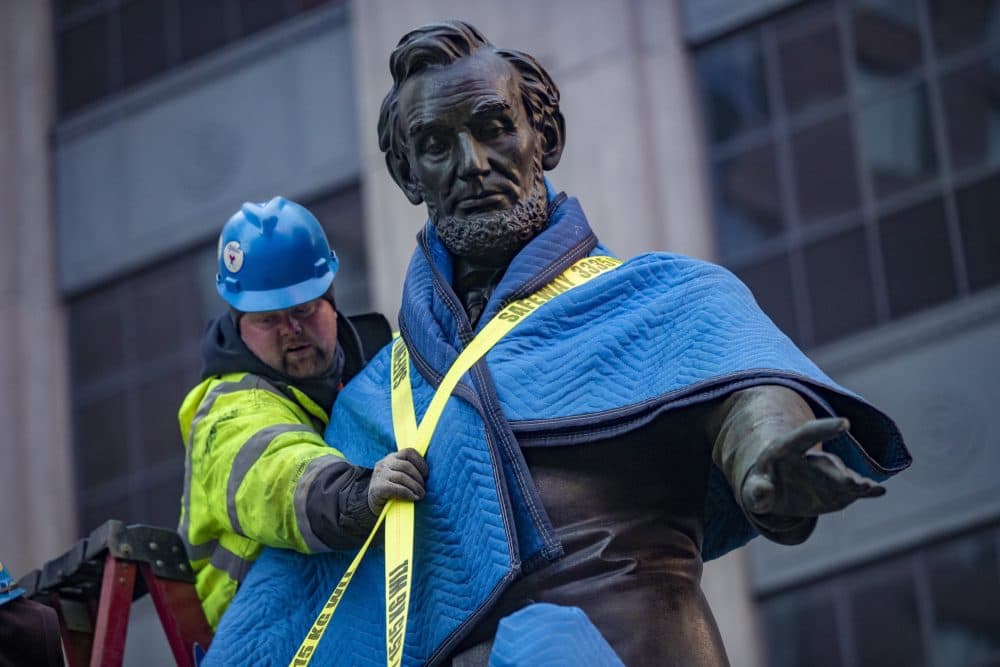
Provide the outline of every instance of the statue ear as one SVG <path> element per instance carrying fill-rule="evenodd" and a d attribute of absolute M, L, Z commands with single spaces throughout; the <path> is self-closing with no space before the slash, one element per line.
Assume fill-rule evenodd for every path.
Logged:
<path fill-rule="evenodd" d="M 541 128 L 542 138 L 542 166 L 545 171 L 554 169 L 560 161 L 565 141 L 565 119 L 557 107 L 553 112 L 546 114 Z"/>
<path fill-rule="evenodd" d="M 413 178 L 411 172 L 409 164 L 405 157 L 394 155 L 394 152 L 390 150 L 385 153 L 385 161 L 392 178 L 403 191 L 407 198 L 412 204 L 417 205 L 423 202 L 423 197 L 419 186 Z"/>

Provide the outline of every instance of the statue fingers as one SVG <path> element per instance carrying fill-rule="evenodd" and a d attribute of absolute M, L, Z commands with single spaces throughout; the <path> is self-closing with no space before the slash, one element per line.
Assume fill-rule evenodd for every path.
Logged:
<path fill-rule="evenodd" d="M 755 514 L 768 514 L 773 511 L 776 501 L 776 492 L 774 484 L 768 475 L 753 473 L 747 477 L 742 486 L 741 497 L 744 508 L 748 511 Z"/>

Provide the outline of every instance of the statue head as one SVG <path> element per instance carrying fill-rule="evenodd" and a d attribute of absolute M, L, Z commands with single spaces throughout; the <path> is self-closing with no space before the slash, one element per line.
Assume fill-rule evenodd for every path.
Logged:
<path fill-rule="evenodd" d="M 508 260 L 546 224 L 546 195 L 542 173 L 558 165 L 564 143 L 564 121 L 559 108 L 559 92 L 550 76 L 532 56 L 517 51 L 497 49 L 475 28 L 457 20 L 419 27 L 402 38 L 389 59 L 393 85 L 383 101 L 378 124 L 379 143 L 391 175 L 413 204 L 424 202 L 440 239 L 454 255 L 476 259 Z"/>

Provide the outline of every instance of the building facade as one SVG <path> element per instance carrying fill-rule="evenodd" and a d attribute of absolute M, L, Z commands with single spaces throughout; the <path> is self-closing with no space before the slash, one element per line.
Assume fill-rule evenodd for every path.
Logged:
<path fill-rule="evenodd" d="M 663 249 L 720 261 L 746 281 L 767 313 L 835 378 L 879 405 L 899 422 L 917 462 L 890 485 L 887 497 L 821 520 L 815 536 L 798 548 L 777 547 L 762 541 L 707 567 L 705 584 L 734 665 L 990 664 L 1000 658 L 1000 482 L 1000 428 L 989 417 L 1000 392 L 1000 227 L 992 210 L 1000 171 L 1000 2 L 929 0 L 607 0 L 528 2 L 269 0 L 13 0 L 0 4 L 0 81 L 11 94 L 0 107 L 0 166 L 5 197 L 0 308 L 10 336 L 0 355 L 8 439 L 0 446 L 1 558 L 17 573 L 50 558 L 107 518 L 172 526 L 176 521 L 184 466 L 175 408 L 199 372 L 198 340 L 205 321 L 221 310 L 213 285 L 216 231 L 240 203 L 281 194 L 305 203 L 318 215 L 342 261 L 337 302 L 348 312 L 380 309 L 394 319 L 405 267 L 424 213 L 408 203 L 388 176 L 374 136 L 379 104 L 390 83 L 386 60 L 397 39 L 412 26 L 458 16 L 478 26 L 497 44 L 534 53 L 550 71 L 562 92 L 568 144 L 552 183 L 579 197 L 601 239 L 623 256 Z M 157 641 L 147 607 L 131 644 Z"/>

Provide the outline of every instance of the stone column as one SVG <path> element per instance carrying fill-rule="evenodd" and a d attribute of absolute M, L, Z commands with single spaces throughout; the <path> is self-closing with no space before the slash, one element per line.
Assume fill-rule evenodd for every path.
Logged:
<path fill-rule="evenodd" d="M 67 549 L 74 538 L 74 497 L 70 428 L 66 311 L 58 288 L 52 186 L 52 154 L 49 140 L 54 121 L 54 49 L 50 3 L 33 0 L 11 0 L 0 3 L 0 89 L 6 92 L 0 107 L 0 321 L 4 326 L 0 346 L 0 558 L 17 577 Z"/>

